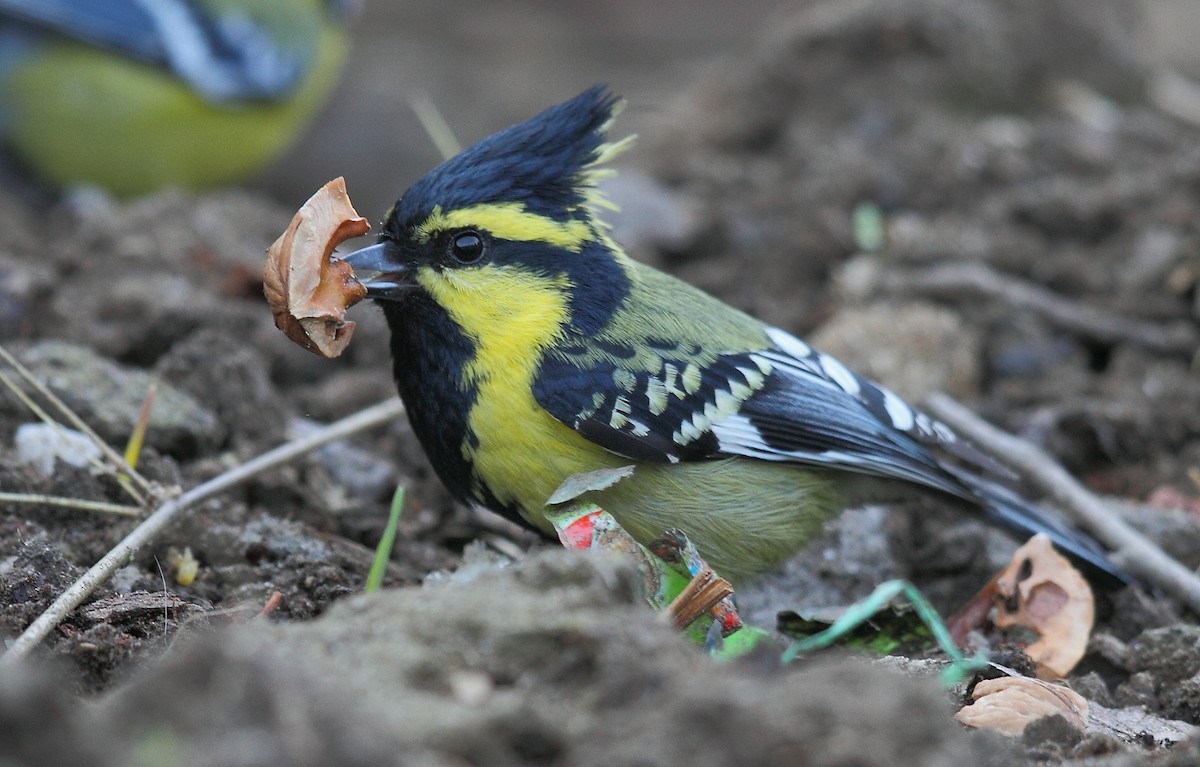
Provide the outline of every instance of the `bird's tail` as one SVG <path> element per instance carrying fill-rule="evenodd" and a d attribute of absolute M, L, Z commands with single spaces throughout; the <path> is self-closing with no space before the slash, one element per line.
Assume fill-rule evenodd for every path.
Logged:
<path fill-rule="evenodd" d="M 1052 516 L 1042 508 L 1003 486 L 957 467 L 944 466 L 974 493 L 989 521 L 1020 535 L 1044 533 L 1050 537 L 1055 546 L 1082 566 L 1092 575 L 1111 586 L 1129 585 L 1137 582 L 1133 576 L 1112 562 L 1106 551 L 1095 539 Z"/>

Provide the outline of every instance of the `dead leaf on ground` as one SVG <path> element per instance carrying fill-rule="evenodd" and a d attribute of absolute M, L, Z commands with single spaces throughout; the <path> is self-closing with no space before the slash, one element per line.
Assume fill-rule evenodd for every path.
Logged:
<path fill-rule="evenodd" d="M 349 343 L 355 323 L 344 319 L 346 309 L 366 297 L 366 288 L 354 277 L 351 267 L 345 262 L 332 256 L 335 247 L 343 241 L 366 233 L 370 227 L 367 221 L 358 215 L 349 200 L 342 177 L 323 185 L 296 213 L 286 231 L 269 248 L 263 275 L 265 295 L 274 315 L 275 323 L 293 342 L 323 357 L 332 358 L 341 354 Z"/>
<path fill-rule="evenodd" d="M 956 646 L 962 648 L 968 646 L 970 632 L 981 628 L 986 624 L 997 600 L 997 586 L 1001 573 L 997 574 L 951 616 L 946 619 L 946 627 Z"/>
<path fill-rule="evenodd" d="M 1000 628 L 1027 627 L 1039 634 L 1039 639 L 1025 648 L 1026 654 L 1038 664 L 1038 676 L 1044 679 L 1063 678 L 1084 656 L 1094 621 L 1094 599 L 1089 584 L 1066 558 L 1055 551 L 1049 538 L 1039 533 L 1016 551 L 1010 563 L 996 580 L 998 610 L 993 622 Z"/>
<path fill-rule="evenodd" d="M 971 693 L 975 703 L 963 707 L 955 715 L 956 720 L 967 726 L 995 731 L 1010 736 L 1020 736 L 1027 725 L 1046 716 L 1060 714 L 1076 729 L 1083 731 L 1087 725 L 1089 703 L 1073 690 L 1029 677 L 1008 676 L 980 681 Z"/>
<path fill-rule="evenodd" d="M 203 612 L 203 608 L 187 601 L 175 594 L 163 591 L 150 592 L 142 591 L 134 591 L 96 600 L 81 608 L 79 613 L 85 621 L 94 624 L 104 623 L 118 625 L 127 624 L 143 620 L 162 621 L 167 614 L 173 618 Z"/>

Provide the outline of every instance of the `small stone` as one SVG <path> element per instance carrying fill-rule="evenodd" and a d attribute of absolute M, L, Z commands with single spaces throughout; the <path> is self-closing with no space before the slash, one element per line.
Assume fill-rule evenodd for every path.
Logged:
<path fill-rule="evenodd" d="M 38 379 L 111 445 L 124 445 L 134 428 L 148 391 L 156 381 L 155 377 L 143 370 L 120 365 L 105 359 L 85 347 L 57 341 L 43 341 L 15 350 L 16 355 Z M 190 457 L 213 449 L 224 441 L 225 433 L 214 414 L 189 395 L 158 379 L 157 388 L 146 433 L 146 444 L 175 457 Z"/>
<path fill-rule="evenodd" d="M 16 431 L 15 442 L 19 459 L 25 464 L 33 466 L 45 477 L 54 476 L 56 460 L 81 469 L 102 456 L 100 448 L 84 433 L 67 428 L 38 422 L 21 424 Z"/>

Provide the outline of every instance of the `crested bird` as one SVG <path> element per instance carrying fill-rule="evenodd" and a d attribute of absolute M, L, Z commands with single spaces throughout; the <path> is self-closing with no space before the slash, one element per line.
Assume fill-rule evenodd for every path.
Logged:
<path fill-rule="evenodd" d="M 389 324 L 394 377 L 415 432 L 439 477 L 455 496 L 549 533 L 544 504 L 567 476 L 633 465 L 632 476 L 588 495 L 643 544 L 669 528 L 681 529 L 718 573 L 735 580 L 774 567 L 810 540 L 830 518 L 851 505 L 931 494 L 1021 533 L 1046 532 L 1069 554 L 1118 581 L 1129 579 L 1094 542 L 987 475 L 996 465 L 945 425 L 810 345 L 624 253 L 601 216 L 609 204 L 597 186 L 610 159 L 630 143 L 609 140 L 609 127 L 623 102 L 599 85 L 481 141 L 434 168 L 410 187 L 387 214 L 376 244 L 346 255 Z"/>

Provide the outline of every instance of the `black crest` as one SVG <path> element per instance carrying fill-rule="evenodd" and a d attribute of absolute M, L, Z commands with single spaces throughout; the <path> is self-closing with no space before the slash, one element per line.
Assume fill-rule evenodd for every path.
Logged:
<path fill-rule="evenodd" d="M 447 211 L 475 204 L 494 202 L 520 202 L 531 212 L 561 220 L 584 216 L 592 185 L 592 166 L 606 159 L 606 151 L 614 145 L 608 144 L 605 130 L 623 101 L 598 84 L 568 101 L 549 108 L 529 120 L 497 132 L 434 168 L 409 189 L 397 204 L 393 219 L 404 225 L 414 225 L 426 219 L 435 204 Z"/>

